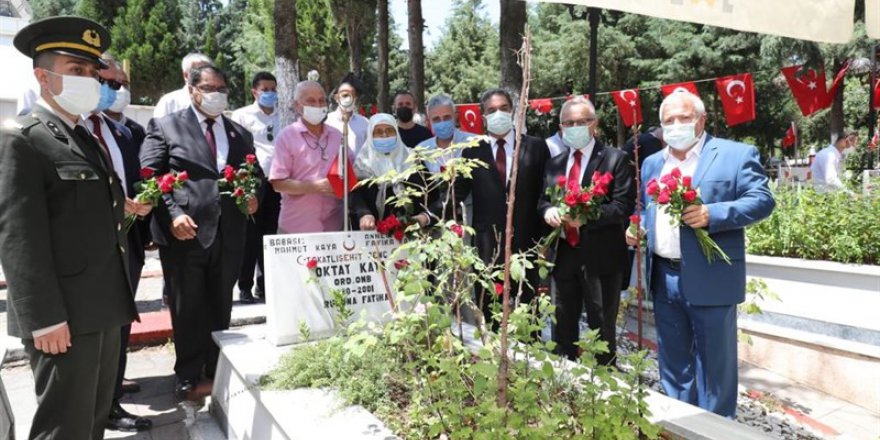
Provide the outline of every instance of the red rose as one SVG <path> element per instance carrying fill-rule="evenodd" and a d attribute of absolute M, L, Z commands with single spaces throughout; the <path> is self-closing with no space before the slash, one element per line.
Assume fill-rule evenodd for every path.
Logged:
<path fill-rule="evenodd" d="M 404 233 L 403 229 L 399 228 L 394 231 L 394 237 L 399 243 L 404 237 Z"/>
<path fill-rule="evenodd" d="M 161 193 L 166 194 L 171 193 L 173 190 L 173 185 L 163 181 L 159 181 L 158 183 L 158 187 Z"/>
<path fill-rule="evenodd" d="M 578 200 L 581 204 L 585 204 L 589 203 L 592 197 L 592 195 L 589 191 L 585 191 L 579 195 Z"/>
<path fill-rule="evenodd" d="M 647 194 L 650 196 L 655 196 L 659 194 L 660 188 L 658 183 L 656 179 L 652 179 L 647 183 L 646 190 Z"/>
<path fill-rule="evenodd" d="M 665 185 L 667 185 L 670 183 L 669 182 L 677 180 L 670 174 L 666 174 L 668 175 L 665 175 L 660 178 L 660 182 Z"/>
<path fill-rule="evenodd" d="M 227 182 L 232 183 L 234 179 L 235 175 L 235 171 L 232 166 L 228 165 L 227 164 L 223 171 L 224 177 Z"/>
<path fill-rule="evenodd" d="M 313 270 L 317 268 L 318 264 L 318 262 L 316 258 L 310 258 L 307 262 L 307 264 L 306 265 L 309 270 Z"/>
<path fill-rule="evenodd" d="M 450 226 L 450 230 L 454 233 L 460 238 L 463 236 L 463 229 L 461 225 L 457 224 L 454 224 Z"/>
<path fill-rule="evenodd" d="M 398 270 L 400 270 L 408 266 L 409 264 L 407 260 L 397 260 L 396 262 L 395 260 L 394 267 Z"/>
<path fill-rule="evenodd" d="M 594 171 L 593 175 L 591 177 L 591 181 L 594 183 L 596 183 L 600 181 L 601 180 L 601 176 L 599 172 L 598 171 Z"/>
<path fill-rule="evenodd" d="M 607 186 L 608 185 L 612 182 L 613 178 L 612 174 L 609 172 L 605 172 L 600 178 L 600 183 Z"/>
<path fill-rule="evenodd" d="M 577 181 L 572 180 L 567 182 L 568 186 L 566 191 L 576 193 L 580 191 L 580 186 Z"/>
<path fill-rule="evenodd" d="M 389 230 L 397 228 L 401 226 L 401 224 L 398 218 L 393 213 L 385 218 L 386 225 Z"/>
<path fill-rule="evenodd" d="M 502 296 L 503 294 L 503 288 L 504 290 L 503 284 L 499 283 L 495 283 L 494 285 L 495 289 L 495 292 L 497 296 Z"/>
<path fill-rule="evenodd" d="M 670 180 L 666 182 L 667 188 L 669 191 L 673 192 L 677 190 L 678 188 L 678 181 L 674 179 L 670 179 Z"/>
<path fill-rule="evenodd" d="M 675 179 L 677 179 L 681 178 L 682 175 L 680 170 L 676 167 L 677 168 L 673 168 L 670 173 Z"/>
<path fill-rule="evenodd" d="M 689 203 L 693 203 L 696 200 L 697 194 L 695 190 L 689 189 L 682 194 L 682 198 L 685 202 Z"/>
<path fill-rule="evenodd" d="M 692 184 L 692 177 L 690 176 L 683 176 L 682 179 L 682 186 L 686 189 L 690 189 Z"/>
<path fill-rule="evenodd" d="M 564 203 L 570 207 L 574 207 L 578 202 L 578 195 L 572 192 L 570 192 L 565 195 L 564 199 Z"/>
<path fill-rule="evenodd" d="M 593 188 L 592 193 L 594 197 L 603 197 L 608 194 L 607 193 L 608 189 L 607 186 L 599 184 L 600 185 L 597 185 Z"/>
<path fill-rule="evenodd" d="M 657 198 L 657 202 L 660 204 L 668 204 L 671 198 L 671 194 L 668 189 L 663 189 Z"/>
<path fill-rule="evenodd" d="M 557 186 L 560 188 L 564 188 L 566 184 L 566 180 L 565 176 L 558 176 L 556 182 Z"/>
<path fill-rule="evenodd" d="M 188 179 L 188 173 L 187 171 L 183 171 L 179 173 L 178 174 L 176 180 L 181 183 L 187 181 Z"/>
<path fill-rule="evenodd" d="M 639 225 L 640 223 L 640 217 L 638 214 L 634 214 L 630 216 L 630 223 L 634 225 Z"/>
<path fill-rule="evenodd" d="M 446 167 L 444 166 L 440 166 L 440 173 L 445 173 Z"/>
<path fill-rule="evenodd" d="M 386 235 L 390 232 L 390 228 L 387 226 L 387 222 L 384 220 L 380 220 L 380 221 L 376 223 L 376 231 L 382 235 Z"/>
<path fill-rule="evenodd" d="M 246 155 L 246 163 L 250 165 L 253 165 L 257 160 L 256 156 L 253 154 L 250 154 Z"/>
<path fill-rule="evenodd" d="M 239 187 L 237 189 L 236 187 L 232 194 L 233 197 L 239 198 L 244 196 L 244 192 L 243 188 Z"/>
<path fill-rule="evenodd" d="M 140 171 L 140 177 L 144 180 L 152 178 L 155 174 L 155 170 L 151 168 L 147 167 L 146 168 L 142 168 Z"/>

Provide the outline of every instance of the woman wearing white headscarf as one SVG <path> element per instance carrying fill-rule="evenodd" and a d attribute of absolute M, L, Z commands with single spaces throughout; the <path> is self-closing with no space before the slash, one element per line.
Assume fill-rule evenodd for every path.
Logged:
<path fill-rule="evenodd" d="M 414 164 L 407 163 L 410 152 L 399 135 L 396 119 L 391 114 L 379 113 L 371 116 L 366 139 L 354 162 L 354 170 L 359 180 L 374 178 L 385 174 L 392 170 L 401 172 Z M 352 207 L 353 223 L 363 230 L 375 229 L 376 222 L 392 214 L 397 216 L 418 214 L 415 219 L 423 223 L 427 222 L 426 210 L 422 205 L 422 200 L 414 200 L 415 206 L 397 207 L 387 202 L 390 197 L 403 194 L 406 186 L 422 189 L 425 185 L 424 177 L 419 173 L 414 173 L 405 181 L 359 186 L 352 193 Z"/>

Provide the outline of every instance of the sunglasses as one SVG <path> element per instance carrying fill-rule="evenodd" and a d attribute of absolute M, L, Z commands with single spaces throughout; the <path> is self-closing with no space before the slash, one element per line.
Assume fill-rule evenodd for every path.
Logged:
<path fill-rule="evenodd" d="M 122 86 L 122 84 L 114 80 L 110 80 L 99 77 L 98 76 L 98 80 L 100 84 L 108 84 L 109 87 L 114 90 L 118 91 Z"/>
<path fill-rule="evenodd" d="M 272 141 L 274 140 L 273 129 L 275 128 L 271 124 L 267 126 L 267 140 L 271 142 Z"/>

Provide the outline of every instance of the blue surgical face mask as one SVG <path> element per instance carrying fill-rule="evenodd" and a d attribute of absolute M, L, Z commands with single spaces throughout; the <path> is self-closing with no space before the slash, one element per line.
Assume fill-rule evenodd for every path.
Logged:
<path fill-rule="evenodd" d="M 455 128 L 453 120 L 447 120 L 449 121 L 432 122 L 432 128 L 435 135 L 436 136 L 441 139 L 450 139 L 453 137 Z"/>
<path fill-rule="evenodd" d="M 572 127 L 563 127 L 563 142 L 570 147 L 579 150 L 587 147 L 592 139 L 592 135 L 588 126 L 574 126 Z"/>
<path fill-rule="evenodd" d="M 100 91 L 100 98 L 95 110 L 100 112 L 108 109 L 115 103 L 117 95 L 117 91 L 111 88 L 107 82 L 101 84 Z"/>
<path fill-rule="evenodd" d="M 266 108 L 274 108 L 277 103 L 278 98 L 277 96 L 277 92 L 273 91 L 264 91 L 260 93 L 258 100 L 259 105 Z"/>
<path fill-rule="evenodd" d="M 373 146 L 377 152 L 388 154 L 392 152 L 397 146 L 397 136 L 393 137 L 381 137 L 373 138 Z"/>

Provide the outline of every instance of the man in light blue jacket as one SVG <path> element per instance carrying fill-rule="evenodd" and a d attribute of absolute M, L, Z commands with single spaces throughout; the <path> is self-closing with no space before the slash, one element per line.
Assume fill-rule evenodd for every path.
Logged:
<path fill-rule="evenodd" d="M 666 149 L 646 159 L 641 170 L 642 180 L 641 200 L 643 225 L 647 233 L 647 271 L 654 300 L 661 382 L 668 395 L 729 418 L 735 418 L 738 376 L 737 370 L 736 305 L 744 301 L 746 277 L 744 228 L 770 215 L 775 205 L 756 147 L 714 137 L 705 132 L 706 116 L 704 104 L 697 96 L 685 91 L 670 94 L 661 104 L 660 115 Z M 670 216 L 655 205 L 645 193 L 648 182 L 670 173 L 676 167 L 685 176 L 690 176 L 704 204 L 689 206 L 683 213 L 680 227 L 670 226 Z M 704 227 L 730 259 L 729 264 L 719 257 L 711 263 L 703 253 L 694 231 Z M 628 233 L 628 242 L 633 246 L 636 240 Z"/>

